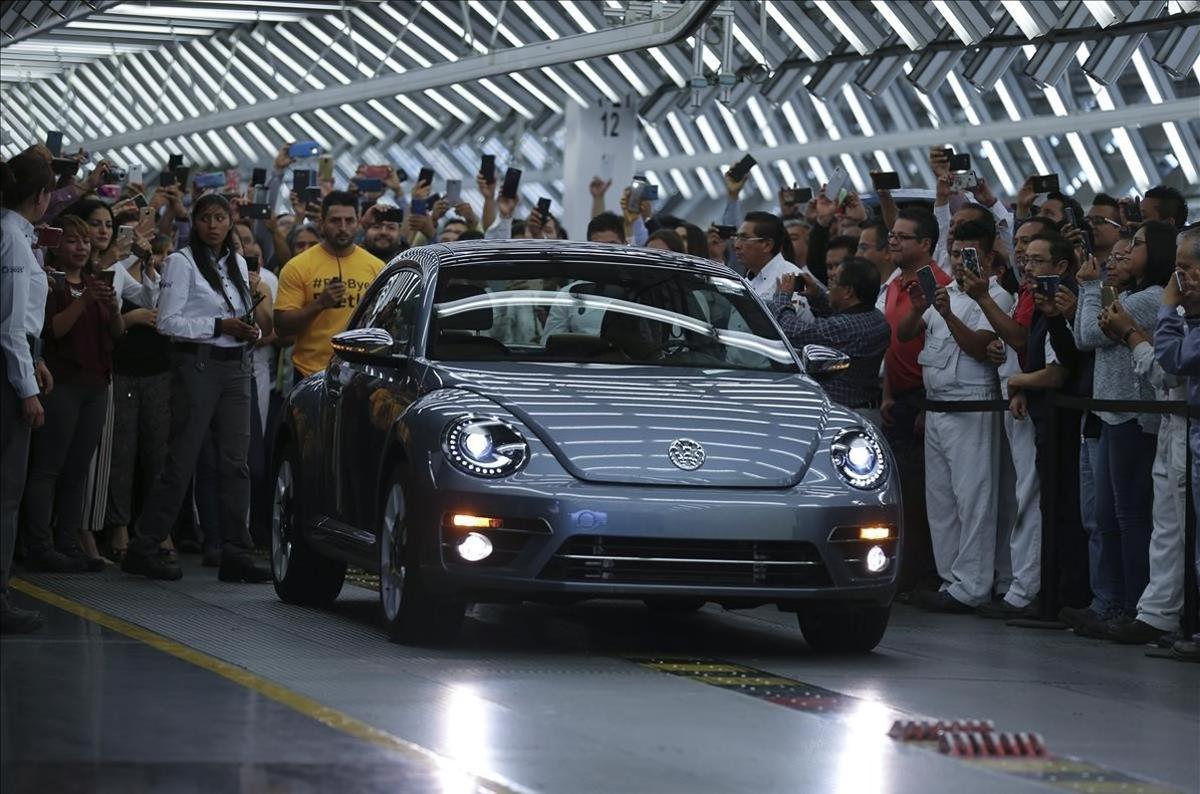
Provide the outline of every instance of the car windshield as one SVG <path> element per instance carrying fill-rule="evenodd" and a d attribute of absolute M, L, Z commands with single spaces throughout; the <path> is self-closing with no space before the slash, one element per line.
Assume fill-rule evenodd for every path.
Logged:
<path fill-rule="evenodd" d="M 582 363 L 612 363 L 679 367 L 798 371 L 792 354 L 743 280 L 681 269 L 616 263 L 576 262 L 555 259 L 542 263 L 447 266 L 439 272 L 427 346 L 428 357 L 439 361 L 517 360 Z"/>

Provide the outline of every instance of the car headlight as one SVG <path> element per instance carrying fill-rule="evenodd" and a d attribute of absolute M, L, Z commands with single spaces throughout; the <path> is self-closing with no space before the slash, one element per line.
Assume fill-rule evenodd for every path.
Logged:
<path fill-rule="evenodd" d="M 529 447 L 522 435 L 510 425 L 493 417 L 466 416 L 456 420 L 447 427 L 444 437 L 443 450 L 450 462 L 461 471 L 476 476 L 491 478 L 507 476 L 521 468 L 529 457 Z"/>
<path fill-rule="evenodd" d="M 831 455 L 834 466 L 838 473 L 846 483 L 855 488 L 866 490 L 874 489 L 884 480 L 887 470 L 886 457 L 878 441 L 864 429 L 854 428 L 840 434 L 831 445 Z"/>

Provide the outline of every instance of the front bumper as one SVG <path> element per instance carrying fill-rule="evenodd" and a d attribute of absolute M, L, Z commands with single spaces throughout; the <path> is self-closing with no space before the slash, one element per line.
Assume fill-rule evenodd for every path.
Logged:
<path fill-rule="evenodd" d="M 901 508 L 893 493 L 861 494 L 829 482 L 783 490 L 714 489 L 613 486 L 586 483 L 570 478 L 485 483 L 452 475 L 439 487 L 426 486 L 409 498 L 409 530 L 423 536 L 422 577 L 431 590 L 475 601 L 597 598 L 696 597 L 733 606 L 775 602 L 785 607 L 812 600 L 841 600 L 888 605 L 894 596 L 902 546 Z M 487 560 L 465 563 L 456 552 L 457 541 L 469 530 L 485 534 L 496 549 Z M 893 529 L 892 539 L 878 543 L 830 541 L 834 529 L 884 525 Z M 450 526 L 450 515 L 463 513 L 503 519 L 503 528 L 463 529 Z M 865 555 L 871 545 L 882 546 L 889 564 L 878 574 L 866 570 Z"/>

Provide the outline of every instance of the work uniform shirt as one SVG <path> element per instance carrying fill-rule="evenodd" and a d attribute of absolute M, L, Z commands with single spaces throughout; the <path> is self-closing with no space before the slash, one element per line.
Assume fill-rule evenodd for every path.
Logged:
<path fill-rule="evenodd" d="M 766 301 L 770 302 L 776 292 L 779 277 L 789 274 L 799 276 L 803 270 L 785 259 L 781 253 L 776 255 L 751 277 L 748 271 L 747 276 L 751 289 Z"/>
<path fill-rule="evenodd" d="M 7 379 L 20 399 L 38 395 L 40 390 L 35 376 L 35 363 L 30 350 L 29 338 L 41 337 L 49 288 L 47 275 L 37 261 L 32 248 L 37 236 L 33 226 L 26 218 L 13 210 L 0 209 L 0 345 L 3 349 Z"/>
<path fill-rule="evenodd" d="M 906 342 L 900 342 L 897 333 L 899 326 L 911 312 L 912 306 L 907 286 L 917 281 L 915 276 L 898 275 L 888 287 L 884 299 L 884 314 L 892 330 L 892 339 L 884 359 L 887 381 L 894 396 L 922 388 L 922 370 L 918 358 L 925 341 L 919 336 Z M 951 281 L 950 277 L 935 265 L 932 270 L 936 283 L 940 286 L 945 286 Z"/>
<path fill-rule="evenodd" d="M 989 362 L 978 361 L 963 351 L 954 338 L 945 319 L 931 305 L 922 316 L 926 328 L 924 346 L 917 360 L 922 367 L 923 380 L 927 395 L 933 398 L 952 396 L 978 396 L 981 392 L 998 392 L 998 378 L 996 368 Z M 958 286 L 957 282 L 952 282 L 946 287 L 950 300 L 950 311 L 973 331 L 985 331 L 994 333 L 994 329 L 977 303 Z M 994 282 L 989 289 L 992 299 L 1005 311 L 1011 311 L 1012 297 Z"/>
<path fill-rule="evenodd" d="M 217 319 L 242 317 L 250 311 L 248 297 L 239 290 L 229 276 L 229 266 L 237 267 L 247 290 L 249 282 L 246 261 L 238 254 L 232 252 L 215 262 L 224 294 L 213 289 L 196 264 L 190 246 L 167 256 L 163 266 L 162 284 L 159 295 L 156 326 L 159 332 L 178 341 L 195 342 L 222 347 L 243 347 L 244 343 L 227 334 L 215 335 Z"/>

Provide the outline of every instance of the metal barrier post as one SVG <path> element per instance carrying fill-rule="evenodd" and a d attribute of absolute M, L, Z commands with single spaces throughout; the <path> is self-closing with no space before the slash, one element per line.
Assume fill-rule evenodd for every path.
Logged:
<path fill-rule="evenodd" d="M 1056 576 L 1057 568 L 1056 522 L 1058 514 L 1058 499 L 1057 476 L 1060 451 L 1058 440 L 1059 410 L 1057 389 L 1046 392 L 1047 414 L 1047 437 L 1046 456 L 1049 464 L 1045 467 L 1048 482 L 1041 484 L 1041 493 L 1048 496 L 1045 502 L 1047 509 L 1043 511 L 1041 538 L 1041 576 L 1039 617 L 1047 621 L 1056 621 L 1059 608 Z"/>
<path fill-rule="evenodd" d="M 1191 430 L 1192 418 L 1189 413 L 1186 424 L 1187 436 L 1187 453 L 1185 459 L 1187 463 L 1184 527 L 1184 601 L 1181 619 L 1181 630 L 1184 637 L 1189 638 L 1196 633 L 1198 624 L 1197 615 L 1196 520 L 1195 511 L 1197 506 L 1193 497 L 1193 463 L 1191 441 Z"/>

